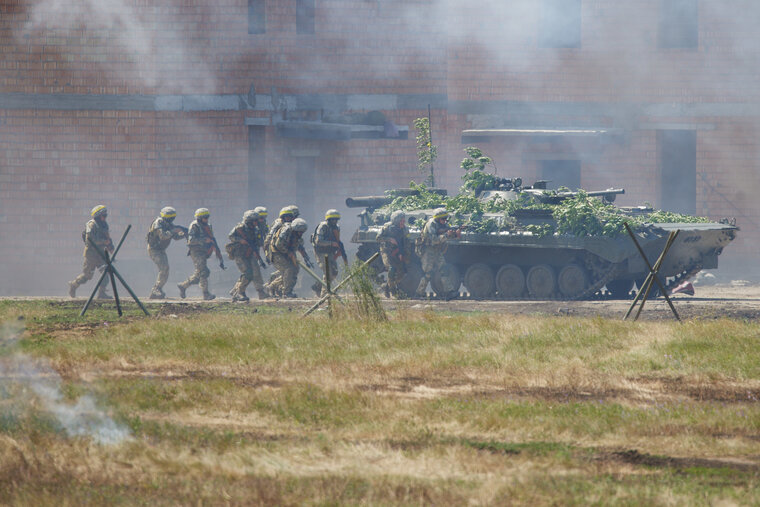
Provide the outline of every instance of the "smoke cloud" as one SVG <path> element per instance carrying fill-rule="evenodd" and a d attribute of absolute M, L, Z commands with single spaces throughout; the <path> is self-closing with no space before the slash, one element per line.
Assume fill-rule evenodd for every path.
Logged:
<path fill-rule="evenodd" d="M 65 400 L 61 389 L 62 379 L 45 358 L 35 358 L 17 351 L 17 344 L 24 330 L 22 325 L 15 323 L 4 323 L 0 330 L 0 398 L 6 398 L 7 406 L 18 407 L 35 407 L 53 417 L 69 437 L 90 437 L 95 442 L 105 445 L 117 445 L 131 438 L 129 429 L 118 424 L 98 407 L 92 396 L 85 394 L 70 404 Z M 11 415 L 23 415 L 18 412 Z M 24 410 L 20 408 L 11 410 Z"/>

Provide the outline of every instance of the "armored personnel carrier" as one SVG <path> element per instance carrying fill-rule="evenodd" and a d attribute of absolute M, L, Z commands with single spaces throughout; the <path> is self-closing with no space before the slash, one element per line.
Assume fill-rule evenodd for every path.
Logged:
<path fill-rule="evenodd" d="M 462 200 L 460 196 L 448 197 L 445 190 L 420 187 L 393 191 L 383 196 L 350 197 L 345 201 L 348 207 L 364 209 L 360 212 L 361 225 L 351 239 L 359 245 L 358 257 L 364 261 L 380 248 L 375 237 L 394 209 L 405 209 L 412 241 L 419 236 L 421 228 L 437 206 L 461 205 L 463 201 L 473 209 L 472 213 L 452 213 L 452 227 L 465 224 L 458 237 L 449 239 L 445 265 L 431 283 L 432 290 L 441 298 L 460 293 L 462 285 L 469 297 L 477 299 L 588 299 L 602 295 L 621 298 L 628 297 L 635 284 L 639 287 L 649 271 L 622 223 L 629 222 L 652 265 L 663 250 L 670 231 L 680 231 L 660 270 L 660 275 L 667 278 L 668 289 L 696 275 L 700 270 L 717 268 L 719 254 L 735 238 L 738 228 L 727 220 L 718 223 L 657 211 L 647 206 L 620 208 L 612 205 L 616 195 L 624 193 L 623 188 L 589 192 L 549 191 L 543 181 L 524 187 L 520 179 L 495 179 L 485 188 L 477 188 Z M 417 258 L 410 263 L 401 288 L 408 294 L 413 294 L 423 273 Z M 572 215 L 585 206 L 585 210 L 603 210 L 607 217 L 598 221 L 596 216 Z M 379 259 L 373 267 L 380 273 L 384 268 Z M 409 209 L 416 201 L 427 205 L 416 209 Z M 664 217 L 671 223 L 662 223 Z"/>

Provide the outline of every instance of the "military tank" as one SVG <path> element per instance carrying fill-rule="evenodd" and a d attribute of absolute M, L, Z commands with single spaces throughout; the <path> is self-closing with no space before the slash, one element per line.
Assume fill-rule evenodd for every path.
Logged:
<path fill-rule="evenodd" d="M 517 179 L 494 179 L 487 188 L 476 188 L 472 194 L 479 202 L 507 204 L 508 212 L 486 212 L 472 216 L 452 216 L 453 223 L 490 224 L 492 229 L 481 227 L 464 227 L 459 236 L 449 240 L 445 257 L 446 263 L 430 284 L 437 296 L 444 297 L 459 294 L 476 299 L 550 299 L 571 300 L 601 297 L 627 298 L 636 285 L 640 287 L 649 270 L 626 232 L 614 234 L 578 234 L 557 232 L 558 221 L 553 206 L 571 199 L 600 199 L 603 205 L 614 209 L 616 214 L 633 224 L 637 239 L 652 265 L 664 249 L 669 233 L 674 230 L 680 231 L 659 272 L 667 281 L 666 291 L 696 275 L 700 270 L 718 268 L 718 256 L 735 237 L 738 229 L 732 221 L 652 223 L 643 221 L 657 211 L 648 206 L 614 207 L 612 203 L 625 189 L 611 189 L 587 192 L 548 191 L 544 180 L 526 187 Z M 424 194 L 438 196 L 444 204 L 448 198 L 444 189 L 417 188 L 391 191 L 383 196 L 348 197 L 347 207 L 364 209 L 359 213 L 361 223 L 350 241 L 359 245 L 357 256 L 365 261 L 380 249 L 376 237 L 382 226 L 388 220 L 398 198 Z M 412 241 L 419 236 L 421 228 L 434 212 L 432 207 L 405 210 Z M 413 294 L 422 276 L 419 260 L 415 257 L 408 267 L 400 288 L 407 294 Z M 378 273 L 385 270 L 381 262 L 377 259 L 373 266 Z"/>

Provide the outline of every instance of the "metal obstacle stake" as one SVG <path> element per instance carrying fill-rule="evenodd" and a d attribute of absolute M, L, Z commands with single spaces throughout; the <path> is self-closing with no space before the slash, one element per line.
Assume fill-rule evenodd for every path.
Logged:
<path fill-rule="evenodd" d="M 101 284 L 109 273 L 107 269 L 108 263 L 106 263 L 103 267 L 100 277 L 85 305 L 80 313 L 80 317 L 85 315 L 85 314 L 96 294 Z M 111 262 L 113 262 L 121 247 L 127 235 L 131 228 L 131 224 L 129 224 L 122 236 L 115 250 L 111 257 Z M 117 297 L 115 291 L 114 293 L 115 297 Z M 120 311 L 119 315 L 122 315 Z"/>
<path fill-rule="evenodd" d="M 108 273 L 113 285 L 114 295 L 117 296 L 116 287 L 114 276 L 119 280 L 145 314 L 146 316 L 150 314 L 130 287 L 113 265 L 113 256 L 114 258 L 118 250 L 115 250 L 112 258 L 98 248 L 92 240 L 91 238 L 88 238 L 91 244 L 96 251 L 103 259 L 106 263 L 106 268 L 101 278 L 101 282 L 106 273 Z M 131 228 L 131 224 L 130 224 L 123 235 L 118 247 L 120 247 L 124 240 L 128 232 Z M 87 304 L 80 314 L 83 317 L 87 309 Z M 118 298 L 117 301 L 117 309 L 119 305 Z M 91 295 L 88 305 L 92 299 Z"/>
<path fill-rule="evenodd" d="M 681 230 L 671 231 L 669 235 L 664 248 L 653 268 L 627 222 L 623 224 L 649 270 L 649 273 L 643 285 L 644 290 L 640 290 L 630 307 L 623 320 L 626 320 L 630 315 L 637 302 L 641 299 L 641 303 L 633 321 L 637 320 L 642 311 L 654 282 L 657 283 L 671 310 L 678 321 L 681 321 L 680 317 L 668 295 L 664 285 L 660 279 L 659 273 L 667 253 Z"/>
<path fill-rule="evenodd" d="M 329 285 L 324 282 L 321 277 L 320 277 L 311 269 L 301 261 L 297 260 L 298 264 L 311 276 L 330 292 Z M 346 304 L 342 300 L 338 295 L 333 293 L 332 295 L 338 299 L 341 304 Z"/>
<path fill-rule="evenodd" d="M 330 286 L 330 280 L 331 274 L 330 269 L 329 254 L 324 256 L 325 274 L 325 280 L 326 278 L 325 288 L 328 294 L 332 292 Z M 332 298 L 328 298 L 327 302 L 328 308 L 328 314 L 331 319 L 333 316 L 332 302 Z M 337 298 L 337 294 L 334 296 Z"/>
<path fill-rule="evenodd" d="M 355 270 L 341 281 L 332 291 L 328 293 L 324 296 L 308 310 L 303 314 L 302 318 L 307 316 L 317 309 L 319 306 L 332 297 L 360 270 Z M 380 253 L 376 252 L 366 261 L 362 265 L 363 267 L 371 264 L 375 260 L 379 257 Z"/>

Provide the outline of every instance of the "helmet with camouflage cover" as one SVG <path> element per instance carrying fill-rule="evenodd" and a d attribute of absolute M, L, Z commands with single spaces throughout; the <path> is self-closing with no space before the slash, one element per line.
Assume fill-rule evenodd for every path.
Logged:
<path fill-rule="evenodd" d="M 290 206 L 286 206 L 281 209 L 279 213 L 279 217 L 282 218 L 288 216 L 294 216 L 294 213 Z"/>
<path fill-rule="evenodd" d="M 95 218 L 102 216 L 107 215 L 107 209 L 105 205 L 96 205 L 91 211 L 91 215 L 94 219 Z"/>
<path fill-rule="evenodd" d="M 265 219 L 268 215 L 268 211 L 266 207 L 260 206 L 256 206 L 253 211 L 257 213 L 259 217 L 260 218 Z"/>
<path fill-rule="evenodd" d="M 259 217 L 259 214 L 254 210 L 248 210 L 244 212 L 243 216 L 243 220 L 246 225 L 250 225 L 254 223 Z"/>
<path fill-rule="evenodd" d="M 307 229 L 307 222 L 303 219 L 299 218 L 295 218 L 291 224 L 291 226 L 294 231 L 304 233 Z"/>
<path fill-rule="evenodd" d="M 434 210 L 433 214 L 433 218 L 436 219 L 447 218 L 449 217 L 449 213 L 446 209 L 441 207 Z"/>
<path fill-rule="evenodd" d="M 167 207 L 162 208 L 160 212 L 160 217 L 166 219 L 170 220 L 175 218 L 177 215 L 176 209 L 170 206 L 165 206 Z"/>
<path fill-rule="evenodd" d="M 340 213 L 338 210 L 334 209 L 329 209 L 325 214 L 325 220 L 336 219 L 340 219 L 341 217 Z"/>
<path fill-rule="evenodd" d="M 400 210 L 396 210 L 391 214 L 390 219 L 391 223 L 396 226 L 400 225 L 402 221 L 406 218 L 406 215 L 404 211 Z"/>
<path fill-rule="evenodd" d="M 197 220 L 198 219 L 211 216 L 210 215 L 210 211 L 206 208 L 200 208 L 195 211 L 194 216 Z"/>

